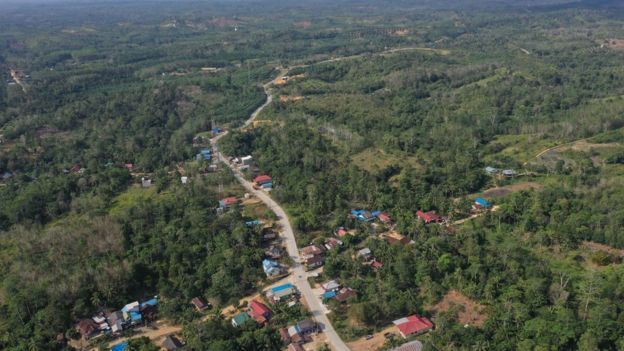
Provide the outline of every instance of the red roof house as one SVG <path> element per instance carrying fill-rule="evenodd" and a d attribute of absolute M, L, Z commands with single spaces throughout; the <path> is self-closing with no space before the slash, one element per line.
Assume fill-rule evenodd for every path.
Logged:
<path fill-rule="evenodd" d="M 336 234 L 340 237 L 342 237 L 348 234 L 347 229 L 346 231 L 343 227 L 339 228 L 336 232 Z"/>
<path fill-rule="evenodd" d="M 255 177 L 253 180 L 253 182 L 259 185 L 272 182 L 272 178 L 270 176 L 266 175 L 262 175 Z"/>
<path fill-rule="evenodd" d="M 411 335 L 424 333 L 434 328 L 433 324 L 430 320 L 425 317 L 421 317 L 416 315 L 412 315 L 410 316 L 393 321 L 399 330 L 400 334 L 405 338 Z"/>
<path fill-rule="evenodd" d="M 431 223 L 437 223 L 441 222 L 441 217 L 437 215 L 435 211 L 431 211 L 425 212 L 418 210 L 416 213 L 418 217 L 422 219 L 426 224 Z"/>
<path fill-rule="evenodd" d="M 253 299 L 249 304 L 249 315 L 255 320 L 259 323 L 265 323 L 270 319 L 271 315 L 271 310 L 264 304 Z"/>
<path fill-rule="evenodd" d="M 228 197 L 219 201 L 220 206 L 223 207 L 228 207 L 238 202 L 238 199 L 235 197 Z"/>
<path fill-rule="evenodd" d="M 391 219 L 389 215 L 385 213 L 380 213 L 378 216 L 379 220 L 382 222 L 387 223 L 391 221 Z"/>
<path fill-rule="evenodd" d="M 374 268 L 379 268 L 383 267 L 383 263 L 379 261 L 377 261 L 376 259 L 372 261 L 371 266 Z"/>

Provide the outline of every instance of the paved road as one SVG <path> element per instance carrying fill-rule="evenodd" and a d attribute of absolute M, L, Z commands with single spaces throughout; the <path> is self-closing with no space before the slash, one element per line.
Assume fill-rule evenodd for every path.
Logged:
<path fill-rule="evenodd" d="M 334 351 L 349 351 L 349 349 L 337 333 L 324 313 L 322 302 L 318 296 L 314 293 L 307 279 L 307 275 L 304 266 L 300 264 L 299 250 L 295 238 L 294 232 L 287 215 L 280 205 L 271 198 L 268 194 L 261 190 L 255 190 L 250 182 L 246 180 L 238 170 L 234 164 L 230 163 L 227 159 L 218 149 L 217 141 L 228 133 L 227 132 L 219 135 L 211 140 L 212 146 L 219 160 L 228 166 L 233 172 L 236 178 L 250 194 L 253 194 L 269 207 L 278 216 L 278 222 L 282 229 L 282 234 L 285 240 L 288 253 L 292 262 L 293 283 L 299 290 L 305 299 L 314 318 L 320 325 L 327 338 L 328 342 Z M 272 97 L 270 92 L 270 88 L 274 81 L 272 81 L 264 85 L 264 89 L 267 96 L 266 102 L 251 114 L 250 118 L 245 122 L 243 126 L 249 126 L 262 110 L 268 106 L 272 101 Z M 289 71 L 285 69 L 280 72 L 278 78 Z"/>

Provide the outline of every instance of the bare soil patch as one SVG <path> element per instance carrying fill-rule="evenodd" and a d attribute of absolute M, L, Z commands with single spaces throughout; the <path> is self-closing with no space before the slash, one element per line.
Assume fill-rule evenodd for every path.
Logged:
<path fill-rule="evenodd" d="M 384 334 L 389 332 L 399 336 L 398 329 L 393 325 L 377 333 L 373 334 L 373 338 L 367 340 L 366 337 L 363 337 L 347 344 L 351 350 L 366 351 L 375 351 L 381 348 L 385 344 L 386 340 Z"/>
<path fill-rule="evenodd" d="M 624 49 L 624 39 L 613 38 L 611 39 L 606 39 L 606 43 L 605 43 L 609 48 L 616 49 Z"/>
<path fill-rule="evenodd" d="M 306 29 L 310 28 L 312 26 L 312 22 L 308 20 L 305 20 L 297 22 L 294 23 L 295 27 L 299 28 Z"/>
<path fill-rule="evenodd" d="M 623 255 L 624 257 L 624 250 L 620 249 L 614 248 L 610 246 L 594 242 L 588 241 L 584 241 L 582 245 L 582 247 L 583 247 L 592 251 L 600 251 L 613 255 L 622 257 Z"/>
<path fill-rule="evenodd" d="M 483 325 L 487 318 L 483 311 L 485 307 L 473 301 L 457 290 L 450 290 L 447 294 L 440 302 L 431 308 L 431 310 L 437 313 L 448 311 L 452 307 L 456 305 L 462 306 L 464 307 L 463 311 L 460 310 L 458 317 L 458 322 L 464 325 L 466 324 L 479 327 Z"/>
<path fill-rule="evenodd" d="M 241 23 L 240 21 L 223 17 L 217 17 L 219 18 L 214 18 L 208 21 L 208 23 L 221 27 L 228 26 L 236 25 Z"/>
<path fill-rule="evenodd" d="M 541 184 L 533 182 L 521 182 L 523 183 L 518 183 L 507 186 L 501 187 L 497 187 L 489 189 L 483 192 L 483 196 L 489 198 L 496 198 L 505 196 L 511 193 L 520 191 L 524 190 L 535 189 L 539 189 L 543 186 Z"/>

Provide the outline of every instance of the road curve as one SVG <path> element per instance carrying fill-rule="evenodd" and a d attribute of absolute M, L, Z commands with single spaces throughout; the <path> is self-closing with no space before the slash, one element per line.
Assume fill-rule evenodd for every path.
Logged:
<path fill-rule="evenodd" d="M 327 338 L 328 343 L 334 351 L 349 351 L 348 347 L 340 337 L 325 314 L 322 302 L 319 297 L 315 295 L 310 284 L 309 284 L 304 266 L 300 263 L 299 250 L 295 238 L 294 232 L 290 223 L 288 216 L 281 206 L 263 191 L 254 189 L 251 182 L 247 181 L 240 172 L 218 149 L 217 141 L 228 133 L 226 132 L 217 136 L 211 140 L 211 144 L 219 160 L 225 164 L 232 170 L 234 175 L 239 182 L 249 193 L 254 195 L 272 210 L 278 216 L 278 222 L 282 229 L 282 235 L 285 239 L 287 250 L 292 262 L 293 283 L 299 290 L 306 301 L 310 311 L 315 319 L 320 325 Z M 249 126 L 255 119 L 263 109 L 267 107 L 272 101 L 272 97 L 270 88 L 274 81 L 273 80 L 263 85 L 267 98 L 266 102 L 253 112 L 250 117 L 243 125 L 243 127 Z M 289 71 L 285 69 L 280 71 L 278 78 Z"/>

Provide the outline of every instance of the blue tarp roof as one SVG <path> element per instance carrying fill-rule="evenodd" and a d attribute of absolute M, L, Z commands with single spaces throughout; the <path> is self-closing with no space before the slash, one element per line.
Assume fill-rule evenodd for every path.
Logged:
<path fill-rule="evenodd" d="M 266 271 L 272 268 L 279 267 L 279 264 L 275 261 L 270 260 L 268 259 L 264 259 L 262 263 L 263 265 L 264 270 Z"/>
<path fill-rule="evenodd" d="M 364 211 L 365 210 L 357 209 L 352 209 L 351 212 L 352 215 L 357 216 L 363 213 Z"/>
<path fill-rule="evenodd" d="M 475 199 L 475 202 L 480 205 L 484 207 L 489 207 L 490 205 L 490 203 L 486 200 L 480 197 L 479 197 Z"/>
<path fill-rule="evenodd" d="M 375 210 L 370 212 L 372 213 L 371 214 L 376 217 L 380 215 L 378 214 L 381 214 L 381 211 Z"/>
<path fill-rule="evenodd" d="M 156 306 L 158 303 L 157 298 L 153 298 L 153 299 L 148 300 L 142 303 L 141 302 L 141 307 L 148 305 L 151 306 Z"/>
<path fill-rule="evenodd" d="M 130 312 L 130 319 L 133 321 L 141 321 L 142 317 L 140 313 L 136 312 Z"/>
<path fill-rule="evenodd" d="M 275 293 L 278 292 L 289 289 L 294 287 L 294 285 L 290 283 L 288 283 L 278 286 L 275 287 L 270 290 Z"/>
<path fill-rule="evenodd" d="M 323 294 L 323 298 L 326 299 L 330 299 L 335 297 L 336 296 L 336 292 L 334 291 L 328 291 Z"/>
<path fill-rule="evenodd" d="M 110 349 L 113 351 L 124 351 L 126 350 L 128 346 L 128 342 L 126 341 L 119 344 L 115 345 Z"/>
<path fill-rule="evenodd" d="M 262 221 L 258 220 L 254 220 L 252 221 L 247 221 L 246 224 L 247 226 L 251 226 L 260 225 L 262 224 Z"/>

